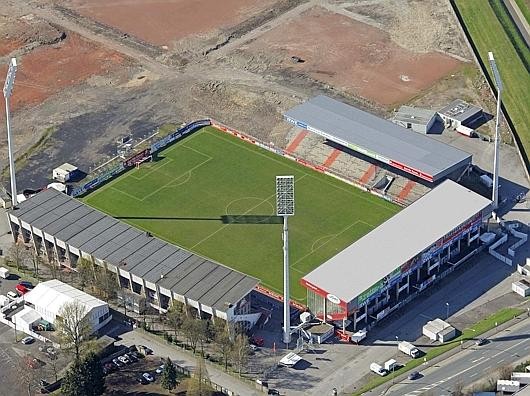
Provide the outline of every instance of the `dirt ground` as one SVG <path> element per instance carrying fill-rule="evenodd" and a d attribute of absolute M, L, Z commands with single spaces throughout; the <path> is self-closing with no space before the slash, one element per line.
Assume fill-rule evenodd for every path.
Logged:
<path fill-rule="evenodd" d="M 460 61 L 438 52 L 416 53 L 399 46 L 391 41 L 389 34 L 380 29 L 319 7 L 315 7 L 300 15 L 288 24 L 284 24 L 266 33 L 247 46 L 242 46 L 241 50 L 255 56 L 263 53 L 265 58 L 271 58 L 271 67 L 287 68 L 291 71 L 307 74 L 340 90 L 357 95 L 386 107 L 406 102 L 422 91 L 430 87 L 441 78 L 459 67 Z M 290 56 L 298 56 L 304 61 L 293 65 Z"/>
<path fill-rule="evenodd" d="M 219 35 L 221 30 L 231 27 L 275 4 L 277 0 L 225 0 L 221 1 L 201 0 L 152 1 L 137 0 L 133 1 L 85 0 L 71 0 L 63 2 L 66 7 L 74 9 L 82 15 L 93 19 L 156 45 L 169 46 L 175 42 L 191 35 L 199 35 L 210 36 Z M 139 19 L 143 23 L 138 23 Z"/>
<path fill-rule="evenodd" d="M 477 75 L 470 53 L 448 5 L 444 0 L 273 0 L 259 1 L 227 0 L 220 9 L 215 1 L 179 0 L 168 1 L 38 0 L 5 0 L 0 23 L 0 75 L 4 73 L 11 56 L 17 56 L 20 64 L 13 96 L 13 124 L 19 188 L 37 188 L 49 183 L 52 168 L 68 160 L 88 172 L 115 155 L 117 138 L 131 134 L 137 141 L 152 133 L 159 125 L 170 122 L 177 124 L 208 116 L 266 141 L 285 147 L 291 127 L 281 115 L 291 107 L 317 94 L 326 94 L 386 117 L 394 104 L 408 101 L 426 107 L 440 107 L 458 96 L 486 104 L 489 92 L 483 90 L 481 77 L 466 78 L 467 74 Z M 0 122 L 0 169 L 6 166 L 5 126 Z M 305 59 L 304 63 L 290 63 L 292 54 Z M 458 75 L 460 85 L 449 79 Z M 467 65 L 476 73 L 465 73 Z"/>

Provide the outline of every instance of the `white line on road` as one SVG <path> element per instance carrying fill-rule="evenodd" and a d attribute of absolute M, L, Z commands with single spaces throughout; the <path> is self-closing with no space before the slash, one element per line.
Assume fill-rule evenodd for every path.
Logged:
<path fill-rule="evenodd" d="M 497 362 L 497 363 L 501 363 L 505 361 L 505 359 L 502 359 Z"/>
<path fill-rule="evenodd" d="M 475 363 L 481 360 L 486 359 L 486 358 L 487 357 L 483 356 L 477 359 L 473 360 L 472 359 L 472 363 Z"/>
<path fill-rule="evenodd" d="M 474 377 L 478 375 L 478 373 L 473 373 L 475 374 L 471 374 L 470 377 L 470 378 Z"/>

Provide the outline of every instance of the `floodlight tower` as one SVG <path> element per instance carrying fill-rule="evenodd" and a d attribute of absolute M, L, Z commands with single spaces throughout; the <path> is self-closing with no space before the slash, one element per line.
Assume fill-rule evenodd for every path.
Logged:
<path fill-rule="evenodd" d="M 493 210 L 496 211 L 498 207 L 498 191 L 499 185 L 498 181 L 499 175 L 499 144 L 500 136 L 499 136 L 501 109 L 501 97 L 503 89 L 503 84 L 501 80 L 499 72 L 492 52 L 489 52 L 488 55 L 491 68 L 492 68 L 493 74 L 497 89 L 497 106 L 496 113 L 495 136 L 494 161 L 493 182 L 492 202 Z"/>
<path fill-rule="evenodd" d="M 10 122 L 9 104 L 9 100 L 11 96 L 16 74 L 17 67 L 17 63 L 16 58 L 11 58 L 3 90 L 5 100 L 6 118 L 7 131 L 8 149 L 10 172 L 11 191 L 12 201 L 12 205 L 14 208 L 17 204 L 17 192 L 15 174 L 13 146 L 12 141 Z"/>
<path fill-rule="evenodd" d="M 284 272 L 284 314 L 283 341 L 288 346 L 291 340 L 290 323 L 290 308 L 289 277 L 289 264 L 288 241 L 288 217 L 294 215 L 294 176 L 276 176 L 276 192 L 277 214 L 279 216 L 283 216 L 283 250 Z"/>

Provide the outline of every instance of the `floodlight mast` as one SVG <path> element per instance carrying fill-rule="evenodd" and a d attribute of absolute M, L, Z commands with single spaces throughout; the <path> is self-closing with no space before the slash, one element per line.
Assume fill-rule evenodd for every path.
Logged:
<path fill-rule="evenodd" d="M 15 174 L 14 160 L 13 145 L 12 141 L 10 119 L 9 104 L 9 100 L 11 96 L 14 83 L 16 75 L 17 67 L 17 63 L 16 58 L 11 58 L 3 90 L 5 100 L 6 118 L 8 149 L 10 173 L 11 192 L 12 200 L 12 205 L 14 208 L 17 204 L 17 192 Z"/>
<path fill-rule="evenodd" d="M 283 341 L 288 346 L 291 341 L 290 310 L 289 269 L 288 232 L 288 217 L 294 215 L 294 176 L 276 176 L 276 191 L 277 213 L 278 216 L 283 216 L 283 250 L 284 272 L 284 309 L 283 332 Z"/>
<path fill-rule="evenodd" d="M 499 155 L 500 133 L 501 99 L 502 92 L 503 90 L 503 86 L 497 66 L 492 52 L 488 52 L 488 56 L 497 89 L 497 107 L 496 112 L 495 135 L 494 161 L 493 180 L 492 203 L 493 209 L 495 212 L 498 208 L 499 170 Z"/>

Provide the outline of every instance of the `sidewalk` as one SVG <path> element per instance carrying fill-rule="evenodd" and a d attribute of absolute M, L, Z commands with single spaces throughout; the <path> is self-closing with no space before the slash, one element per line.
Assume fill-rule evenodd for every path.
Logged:
<path fill-rule="evenodd" d="M 189 353 L 182 351 L 176 347 L 165 342 L 158 337 L 139 329 L 134 330 L 121 335 L 122 340 L 116 342 L 117 345 L 125 345 L 129 346 L 133 344 L 140 345 L 145 345 L 152 349 L 155 355 L 165 358 L 168 357 L 177 364 L 188 369 L 193 370 L 196 364 L 195 357 Z M 206 362 L 206 367 L 211 381 L 241 396 L 261 396 L 265 393 L 261 392 L 242 381 L 241 381 Z"/>

